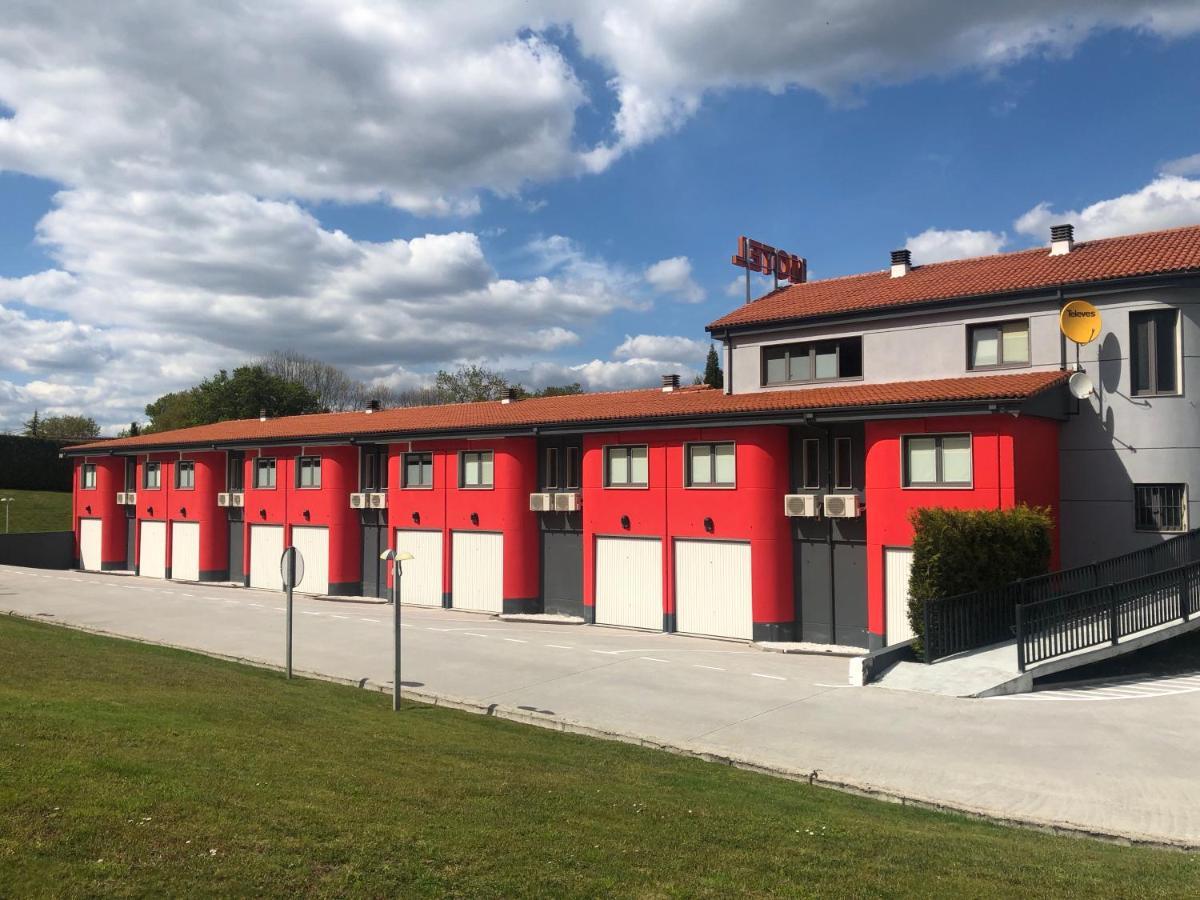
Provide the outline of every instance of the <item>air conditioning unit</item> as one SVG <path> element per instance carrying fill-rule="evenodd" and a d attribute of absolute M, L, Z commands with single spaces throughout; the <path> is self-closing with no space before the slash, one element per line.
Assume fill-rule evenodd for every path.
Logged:
<path fill-rule="evenodd" d="M 369 508 L 368 494 L 364 493 L 350 493 L 350 508 L 355 509 L 365 509 Z"/>
<path fill-rule="evenodd" d="M 550 493 L 533 493 L 529 495 L 529 507 L 531 511 L 551 511 L 555 508 L 554 499 L 554 495 Z"/>
<path fill-rule="evenodd" d="M 859 516 L 860 512 L 858 496 L 854 494 L 832 494 L 824 496 L 824 513 L 827 518 L 853 518 Z"/>
<path fill-rule="evenodd" d="M 231 505 L 230 500 L 230 493 L 222 492 L 217 494 L 217 503 L 218 507 L 228 507 Z"/>
<path fill-rule="evenodd" d="M 582 506 L 582 498 L 580 493 L 576 492 L 569 493 L 558 493 L 554 494 L 554 508 L 556 511 L 573 512 L 581 510 Z"/>
<path fill-rule="evenodd" d="M 136 492 L 127 492 L 124 494 L 125 500 L 125 505 L 136 505 L 137 500 L 137 496 Z"/>
<path fill-rule="evenodd" d="M 368 495 L 370 509 L 387 509 L 387 494 L 383 492 L 375 492 Z"/>
<path fill-rule="evenodd" d="M 810 494 L 789 494 L 784 497 L 785 504 L 784 509 L 785 516 L 792 517 L 815 517 L 819 515 L 818 501 L 820 497 Z"/>
<path fill-rule="evenodd" d="M 126 496 L 125 492 L 117 492 L 116 495 L 116 501 L 115 501 L 117 505 L 126 505 Z"/>
<path fill-rule="evenodd" d="M 244 492 L 230 492 L 230 506 L 239 508 L 244 507 L 245 498 L 244 497 Z"/>

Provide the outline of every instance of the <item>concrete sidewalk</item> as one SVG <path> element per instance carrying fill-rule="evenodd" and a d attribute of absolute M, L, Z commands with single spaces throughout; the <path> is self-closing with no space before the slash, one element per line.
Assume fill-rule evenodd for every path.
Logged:
<path fill-rule="evenodd" d="M 630 740 L 898 800 L 1052 828 L 1188 847 L 1200 847 L 1200 783 L 1190 762 L 1200 725 L 1200 690 L 1112 703 L 1080 703 L 1039 694 L 1040 701 L 966 700 L 879 688 L 848 688 L 845 659 L 765 653 L 743 644 L 607 628 L 508 622 L 450 609 L 404 607 L 404 680 L 427 699 L 558 728 Z M 0 608 L 35 618 L 272 665 L 283 663 L 283 604 L 279 593 L 80 573 L 58 573 L 0 567 Z M 387 687 L 391 669 L 391 609 L 296 599 L 296 668 L 343 680 Z"/>

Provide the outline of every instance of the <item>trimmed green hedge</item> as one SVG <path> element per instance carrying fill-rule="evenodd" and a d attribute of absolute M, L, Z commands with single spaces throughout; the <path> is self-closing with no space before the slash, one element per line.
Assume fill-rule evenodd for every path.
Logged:
<path fill-rule="evenodd" d="M 1017 580 L 1043 574 L 1048 570 L 1052 547 L 1051 540 L 1053 524 L 1049 509 L 1020 506 L 1007 510 L 984 509 L 968 510 L 933 507 L 914 510 L 909 517 L 914 527 L 913 555 L 910 585 L 909 621 L 920 645 L 924 627 L 924 606 L 926 601 L 1001 586 Z"/>
<path fill-rule="evenodd" d="M 58 459 L 62 448 L 78 441 L 51 440 L 13 435 L 0 435 L 0 485 L 6 488 L 37 491 L 72 491 L 72 462 L 68 459 Z"/>

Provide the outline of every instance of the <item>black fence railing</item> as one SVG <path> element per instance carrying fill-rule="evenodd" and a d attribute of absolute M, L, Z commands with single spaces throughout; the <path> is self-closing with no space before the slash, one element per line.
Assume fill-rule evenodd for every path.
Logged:
<path fill-rule="evenodd" d="M 1106 643 L 1117 644 L 1122 638 L 1175 621 L 1186 621 L 1200 610 L 1200 561 L 1115 583 L 1100 586 L 1076 593 L 1020 605 L 1015 609 L 1015 625 L 1019 671 L 1024 672 L 1029 665 Z"/>
<path fill-rule="evenodd" d="M 930 663 L 948 656 L 1013 639 L 1015 634 L 1017 606 L 1079 593 L 1200 561 L 1200 528 L 1177 536 L 1155 545 L 1085 566 L 1050 573 L 999 587 L 928 601 L 924 607 L 924 634 L 922 638 L 925 661 Z"/>

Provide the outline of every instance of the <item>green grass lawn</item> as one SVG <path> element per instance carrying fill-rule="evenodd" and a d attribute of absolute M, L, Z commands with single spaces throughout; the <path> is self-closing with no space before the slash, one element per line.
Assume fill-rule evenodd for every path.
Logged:
<path fill-rule="evenodd" d="M 72 496 L 70 492 L 31 491 L 0 488 L 0 497 L 13 497 L 16 501 L 10 505 L 10 531 L 14 533 L 25 532 L 66 531 L 71 530 L 71 502 Z M 0 534 L 4 529 L 4 504 L 0 504 Z"/>
<path fill-rule="evenodd" d="M 662 753 L 441 709 L 413 706 L 393 715 L 386 695 L 314 681 L 287 682 L 278 674 L 182 653 L 0 616 L 0 896 L 356 896 L 393 897 L 822 895 L 827 896 L 1194 896 L 1200 885 L 1200 857 L 1055 836 L 882 803 Z"/>

